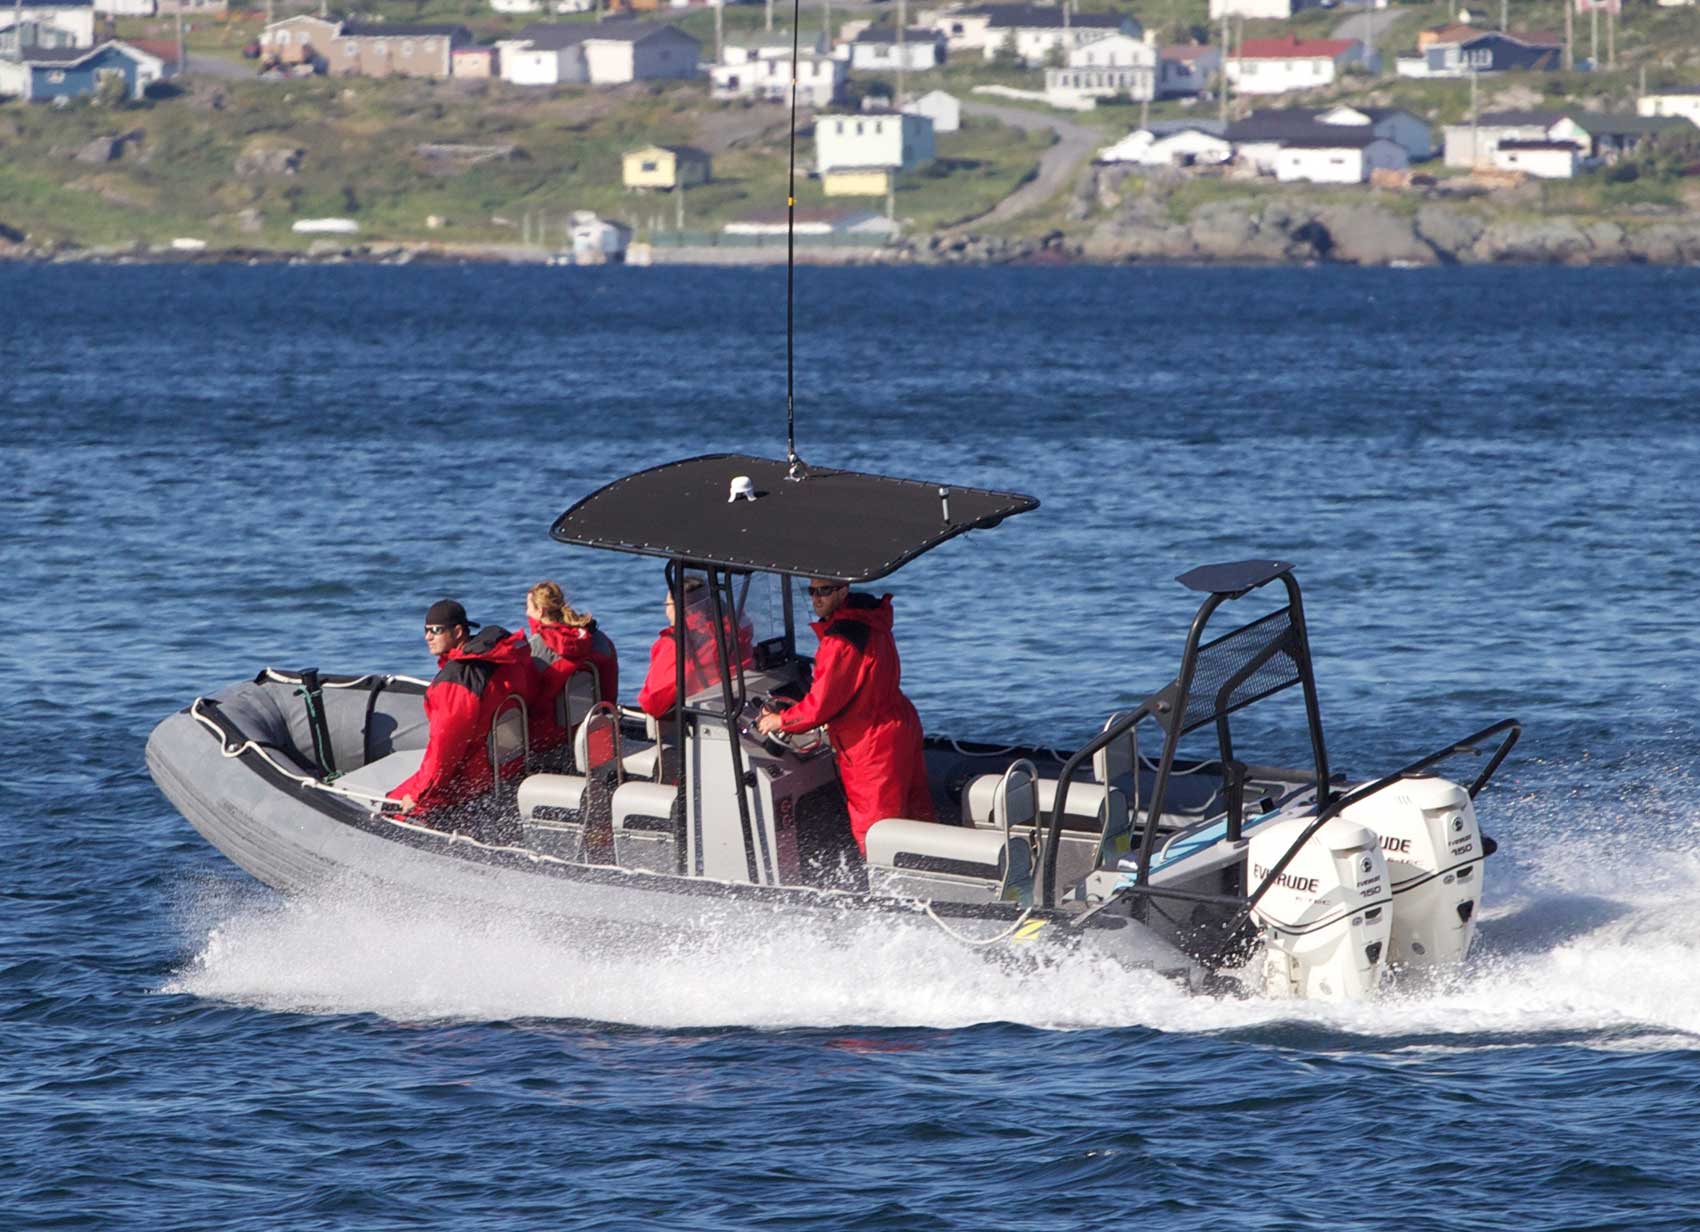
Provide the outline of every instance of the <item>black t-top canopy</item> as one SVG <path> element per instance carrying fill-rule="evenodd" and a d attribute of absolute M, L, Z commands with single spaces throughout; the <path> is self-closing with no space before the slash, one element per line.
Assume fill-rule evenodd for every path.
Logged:
<path fill-rule="evenodd" d="M 562 542 L 713 565 L 862 582 L 882 577 L 937 545 L 968 530 L 996 526 L 1003 518 L 1037 508 L 1039 501 L 1025 495 L 810 467 L 806 479 L 788 480 L 785 461 L 723 453 L 670 463 L 617 480 L 575 504 L 555 521 L 550 535 Z M 738 478 L 747 478 L 755 498 L 730 499 Z"/>

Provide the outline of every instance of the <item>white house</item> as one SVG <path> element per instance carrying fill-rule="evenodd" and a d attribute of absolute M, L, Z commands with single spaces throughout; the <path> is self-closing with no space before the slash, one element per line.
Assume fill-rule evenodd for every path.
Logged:
<path fill-rule="evenodd" d="M 1300 39 L 1294 35 L 1281 38 L 1245 39 L 1235 55 L 1228 57 L 1225 63 L 1226 76 L 1232 88 L 1239 94 L 1276 94 L 1331 85 L 1349 64 L 1362 64 L 1374 68 L 1373 61 L 1366 61 L 1363 43 L 1354 39 Z"/>
<path fill-rule="evenodd" d="M 886 112 L 882 113 L 822 114 L 815 120 L 816 170 L 822 174 L 843 170 L 884 169 L 898 171 L 911 169 L 935 158 L 935 142 L 932 121 L 925 116 L 906 113 Z"/>
<path fill-rule="evenodd" d="M 103 15 L 132 17 L 139 16 L 153 16 L 159 10 L 155 0 L 94 0 L 93 6 L 96 12 Z"/>
<path fill-rule="evenodd" d="M 1370 107 L 1341 104 L 1315 113 L 1313 118 L 1320 124 L 1365 128 L 1376 136 L 1393 140 L 1405 150 L 1410 161 L 1426 160 L 1435 154 L 1431 127 L 1414 114 L 1400 108 Z"/>
<path fill-rule="evenodd" d="M 1066 67 L 1045 69 L 1046 94 L 1056 105 L 1069 106 L 1088 100 L 1125 96 L 1135 101 L 1146 101 L 1155 97 L 1157 51 L 1139 38 L 1118 32 L 1094 39 L 1069 51 L 1066 56 Z"/>
<path fill-rule="evenodd" d="M 84 48 L 94 45 L 96 9 L 86 0 L 80 3 L 60 2 L 56 0 L 24 0 L 20 6 L 8 2 L 0 10 L 0 32 L 10 32 L 20 16 L 26 31 L 26 45 L 29 41 L 28 32 L 33 26 L 38 46 L 49 47 Z M 15 51 L 16 34 L 0 33 L 0 50 Z"/>
<path fill-rule="evenodd" d="M 877 71 L 894 71 L 900 66 L 907 71 L 925 71 L 942 66 L 946 60 L 947 44 L 944 36 L 935 29 L 905 29 L 902 44 L 898 44 L 896 28 L 886 26 L 869 26 L 837 50 L 853 69 Z"/>
<path fill-rule="evenodd" d="M 1650 92 L 1637 100 L 1637 114 L 1644 117 L 1682 117 L 1700 127 L 1700 88 Z"/>
<path fill-rule="evenodd" d="M 700 41 L 671 25 L 619 20 L 584 24 L 535 23 L 524 28 L 516 39 L 499 42 L 502 79 L 518 84 L 547 85 L 576 83 L 615 84 L 641 80 L 696 77 L 699 70 Z"/>
<path fill-rule="evenodd" d="M 1231 161 L 1234 146 L 1219 133 L 1220 125 L 1206 120 L 1195 124 L 1182 121 L 1160 122 L 1135 131 L 1114 144 L 1099 150 L 1095 160 L 1101 163 L 1130 163 L 1147 166 L 1219 165 Z"/>
<path fill-rule="evenodd" d="M 781 102 L 789 102 L 792 76 L 792 62 L 788 51 L 783 58 L 764 57 L 733 64 L 717 64 L 710 69 L 710 94 L 713 99 L 726 100 L 743 98 Z M 796 68 L 798 104 L 816 108 L 829 106 L 843 97 L 848 74 L 846 62 L 826 56 L 805 54 L 798 59 Z"/>
<path fill-rule="evenodd" d="M 1580 151 L 1574 143 L 1554 140 L 1509 140 L 1498 142 L 1491 154 L 1492 165 L 1496 170 L 1521 171 L 1538 178 L 1573 178 L 1577 171 Z"/>
<path fill-rule="evenodd" d="M 1493 153 L 1501 142 L 1539 142 L 1549 140 L 1549 129 L 1565 117 L 1560 113 L 1551 111 L 1503 111 L 1480 114 L 1474 122 L 1447 126 L 1444 131 L 1444 164 L 1449 167 L 1471 168 L 1494 166 Z"/>
<path fill-rule="evenodd" d="M 1196 95 L 1210 86 L 1212 79 L 1221 69 L 1221 55 L 1218 47 L 1202 44 L 1182 44 L 1163 47 L 1160 51 L 1156 89 L 1158 98 L 1166 98 Z"/>
<path fill-rule="evenodd" d="M 932 122 L 935 133 L 959 131 L 961 126 L 961 103 L 956 97 L 942 90 L 935 90 L 908 102 L 901 108 L 905 113 L 928 117 Z"/>
<path fill-rule="evenodd" d="M 1055 52 L 1064 52 L 1105 35 L 1118 32 L 1138 36 L 1143 32 L 1138 20 L 1117 14 L 1065 12 L 1061 7 L 1041 8 L 1027 5 L 998 3 L 946 10 L 935 15 L 932 23 L 946 38 L 951 53 L 977 51 L 987 60 L 993 60 L 1000 51 L 1008 50 L 1030 66 L 1042 65 Z"/>
<path fill-rule="evenodd" d="M 1405 169 L 1408 165 L 1408 158 L 1404 149 L 1394 141 L 1364 133 L 1342 132 L 1338 138 L 1308 138 L 1285 142 L 1276 155 L 1274 166 L 1276 178 L 1283 182 L 1305 181 L 1319 183 L 1362 183 L 1368 180 L 1372 171 L 1378 169 Z"/>
<path fill-rule="evenodd" d="M 719 64 L 736 65 L 762 59 L 791 58 L 793 47 L 793 33 L 784 29 L 777 29 L 771 32 L 759 31 L 742 34 L 726 34 L 722 40 Z M 799 51 L 805 54 L 825 55 L 828 50 L 827 41 L 823 35 L 799 38 Z"/>

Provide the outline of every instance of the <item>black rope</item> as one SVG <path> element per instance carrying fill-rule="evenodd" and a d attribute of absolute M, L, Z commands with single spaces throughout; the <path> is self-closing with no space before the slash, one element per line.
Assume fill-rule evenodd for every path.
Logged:
<path fill-rule="evenodd" d="M 787 480 L 800 480 L 806 476 L 806 466 L 798 456 L 795 447 L 794 386 L 794 312 L 795 184 L 799 40 L 800 32 L 800 0 L 793 0 L 793 51 L 791 69 L 790 120 L 788 174 L 786 350 L 787 364 Z"/>

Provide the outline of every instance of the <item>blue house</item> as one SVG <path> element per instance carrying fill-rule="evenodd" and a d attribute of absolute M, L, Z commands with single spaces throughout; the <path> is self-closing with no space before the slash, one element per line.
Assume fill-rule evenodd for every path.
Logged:
<path fill-rule="evenodd" d="M 1421 56 L 1426 62 L 1426 71 L 1416 75 L 1436 77 L 1455 77 L 1511 71 L 1552 71 L 1561 67 L 1563 47 L 1562 40 L 1543 35 L 1517 35 L 1493 30 L 1461 41 L 1431 44 Z"/>
<path fill-rule="evenodd" d="M 92 95 L 103 81 L 114 75 L 124 82 L 126 98 L 141 99 L 149 85 L 170 75 L 171 65 L 154 54 L 120 41 L 109 41 L 89 47 L 73 48 L 26 47 L 21 61 L 0 62 L 0 93 L 12 93 L 28 101 L 49 102 L 62 98 L 71 99 Z"/>

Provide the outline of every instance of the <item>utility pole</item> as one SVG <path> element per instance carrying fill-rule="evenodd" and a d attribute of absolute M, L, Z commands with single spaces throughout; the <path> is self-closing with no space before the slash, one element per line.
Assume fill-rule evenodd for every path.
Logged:
<path fill-rule="evenodd" d="M 177 0 L 175 7 L 176 11 L 176 43 L 177 73 L 182 74 L 186 66 L 185 39 L 183 21 L 183 6 L 184 0 Z"/>
<path fill-rule="evenodd" d="M 1607 67 L 1614 70 L 1616 66 L 1615 55 L 1615 27 L 1618 4 L 1613 0 L 1606 9 L 1607 39 Z"/>
<path fill-rule="evenodd" d="M 1478 71 L 1472 66 L 1470 74 L 1470 121 L 1471 143 L 1471 164 L 1473 169 L 1482 166 L 1479 148 L 1478 115 Z"/>
<path fill-rule="evenodd" d="M 686 187 L 682 177 L 676 190 L 676 205 L 677 209 L 676 218 L 676 230 L 683 232 L 685 225 L 685 203 Z"/>
<path fill-rule="evenodd" d="M 1508 32 L 1509 28 L 1508 23 L 1508 0 L 1501 0 L 1500 5 L 1500 27 L 1501 32 Z"/>
<path fill-rule="evenodd" d="M 1646 96 L 1646 66 L 1644 64 L 1639 67 L 1637 98 L 1638 102 Z"/>
<path fill-rule="evenodd" d="M 897 59 L 896 94 L 893 102 L 894 110 L 901 112 L 904 96 L 906 76 L 905 49 L 906 0 L 898 0 L 897 29 L 895 46 Z"/>
<path fill-rule="evenodd" d="M 1599 64 L 1598 48 L 1599 40 L 1599 9 L 1590 1 L 1590 71 L 1597 71 Z"/>
<path fill-rule="evenodd" d="M 724 64 L 724 36 L 723 17 L 725 0 L 713 0 L 714 8 L 715 56 L 716 64 Z"/>
<path fill-rule="evenodd" d="M 1574 71 L 1574 8 L 1575 0 L 1562 0 L 1565 20 L 1565 28 L 1564 67 L 1566 72 Z"/>
<path fill-rule="evenodd" d="M 1221 48 L 1220 54 L 1221 66 L 1219 77 L 1219 121 L 1225 127 L 1228 121 L 1229 63 L 1231 52 L 1229 36 L 1229 17 L 1224 13 L 1220 38 Z"/>
<path fill-rule="evenodd" d="M 765 21 L 765 28 L 766 32 L 771 33 L 773 29 L 773 0 L 766 0 Z"/>

